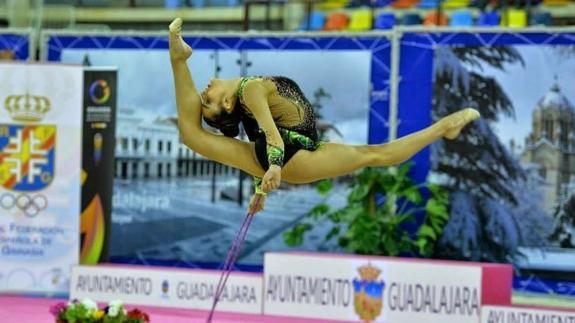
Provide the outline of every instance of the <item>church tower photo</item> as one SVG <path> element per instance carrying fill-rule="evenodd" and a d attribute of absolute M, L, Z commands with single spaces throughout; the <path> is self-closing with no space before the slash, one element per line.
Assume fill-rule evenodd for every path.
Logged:
<path fill-rule="evenodd" d="M 550 89 L 539 101 L 532 114 L 532 129 L 525 141 L 525 148 L 522 154 L 522 163 L 536 168 L 542 182 L 542 192 L 544 196 L 544 209 L 550 211 L 559 202 L 575 193 L 575 106 L 564 96 L 555 78 L 555 82 Z"/>

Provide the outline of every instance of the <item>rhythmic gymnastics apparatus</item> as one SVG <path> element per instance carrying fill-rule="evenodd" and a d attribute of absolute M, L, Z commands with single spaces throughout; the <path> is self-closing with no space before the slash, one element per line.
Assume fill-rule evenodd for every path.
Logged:
<path fill-rule="evenodd" d="M 179 130 L 181 139 L 186 146 L 209 159 L 237 168 L 255 177 L 256 193 L 263 195 L 278 188 L 281 180 L 294 184 L 301 184 L 344 175 L 365 167 L 379 167 L 395 165 L 405 161 L 430 144 L 441 138 L 455 139 L 466 124 L 480 117 L 479 112 L 470 108 L 448 115 L 427 128 L 385 144 L 373 145 L 353 145 L 330 143 L 319 143 L 316 131 L 314 114 L 310 103 L 294 81 L 281 77 L 248 77 L 232 79 L 212 79 L 204 91 L 198 93 L 186 62 L 192 54 L 192 48 L 183 41 L 181 33 L 182 20 L 178 17 L 169 25 L 169 52 L 174 77 Z M 233 138 L 238 135 L 241 121 L 251 142 L 246 142 Z M 223 135 L 214 134 L 204 129 L 201 122 L 201 117 L 211 126 L 220 130 Z"/>

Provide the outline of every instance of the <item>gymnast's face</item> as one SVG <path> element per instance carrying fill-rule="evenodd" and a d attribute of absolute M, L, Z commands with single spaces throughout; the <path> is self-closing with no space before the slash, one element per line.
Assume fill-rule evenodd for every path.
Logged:
<path fill-rule="evenodd" d="M 223 113 L 227 110 L 225 102 L 226 94 L 226 89 L 224 85 L 224 81 L 220 79 L 211 79 L 205 89 L 201 92 L 200 96 L 202 101 L 202 114 L 204 118 L 211 120 Z"/>

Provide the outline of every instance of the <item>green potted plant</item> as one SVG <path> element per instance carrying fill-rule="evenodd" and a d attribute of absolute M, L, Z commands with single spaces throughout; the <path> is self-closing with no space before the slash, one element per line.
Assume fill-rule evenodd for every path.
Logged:
<path fill-rule="evenodd" d="M 427 258 L 433 255 L 435 242 L 441 233 L 448 219 L 448 193 L 438 185 L 427 183 L 417 185 L 407 176 L 412 164 L 407 163 L 398 167 L 380 168 L 366 168 L 355 177 L 350 184 L 351 189 L 347 199 L 347 205 L 338 209 L 332 209 L 326 202 L 332 188 L 332 183 L 329 179 L 317 183 L 317 191 L 324 196 L 324 200 L 310 211 L 305 219 L 283 234 L 284 242 L 289 246 L 297 246 L 302 244 L 306 234 L 316 225 L 325 220 L 332 222 L 333 228 L 325 235 L 325 241 L 337 238 L 338 245 L 347 251 L 358 254 L 393 256 L 408 253 L 417 253 Z M 416 233 L 411 235 L 404 227 L 407 222 L 415 222 L 415 215 L 425 210 L 425 218 Z M 424 200 L 422 196 L 422 190 L 429 190 L 429 198 Z"/>

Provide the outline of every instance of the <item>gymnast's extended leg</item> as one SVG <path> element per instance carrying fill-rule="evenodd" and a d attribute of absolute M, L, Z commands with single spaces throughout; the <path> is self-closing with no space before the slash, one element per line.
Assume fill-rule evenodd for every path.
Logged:
<path fill-rule="evenodd" d="M 248 143 L 235 139 L 211 133 L 203 128 L 201 122 L 201 102 L 186 61 L 191 56 L 192 50 L 183 40 L 181 36 L 181 26 L 182 22 L 179 18 L 170 23 L 169 46 L 169 52 L 174 78 L 178 116 L 178 126 L 182 142 L 191 149 L 207 158 L 242 170 L 251 175 L 260 177 L 265 174 L 255 157 L 254 143 Z"/>
<path fill-rule="evenodd" d="M 405 161 L 430 144 L 441 138 L 454 139 L 465 125 L 479 117 L 479 113 L 473 109 L 465 109 L 447 116 L 427 128 L 385 144 L 377 145 L 365 145 L 325 144 L 315 151 L 309 151 L 301 150 L 285 165 L 282 171 L 282 178 L 288 182 L 297 183 L 306 183 L 347 174 L 364 167 L 378 167 L 395 165 Z"/>

